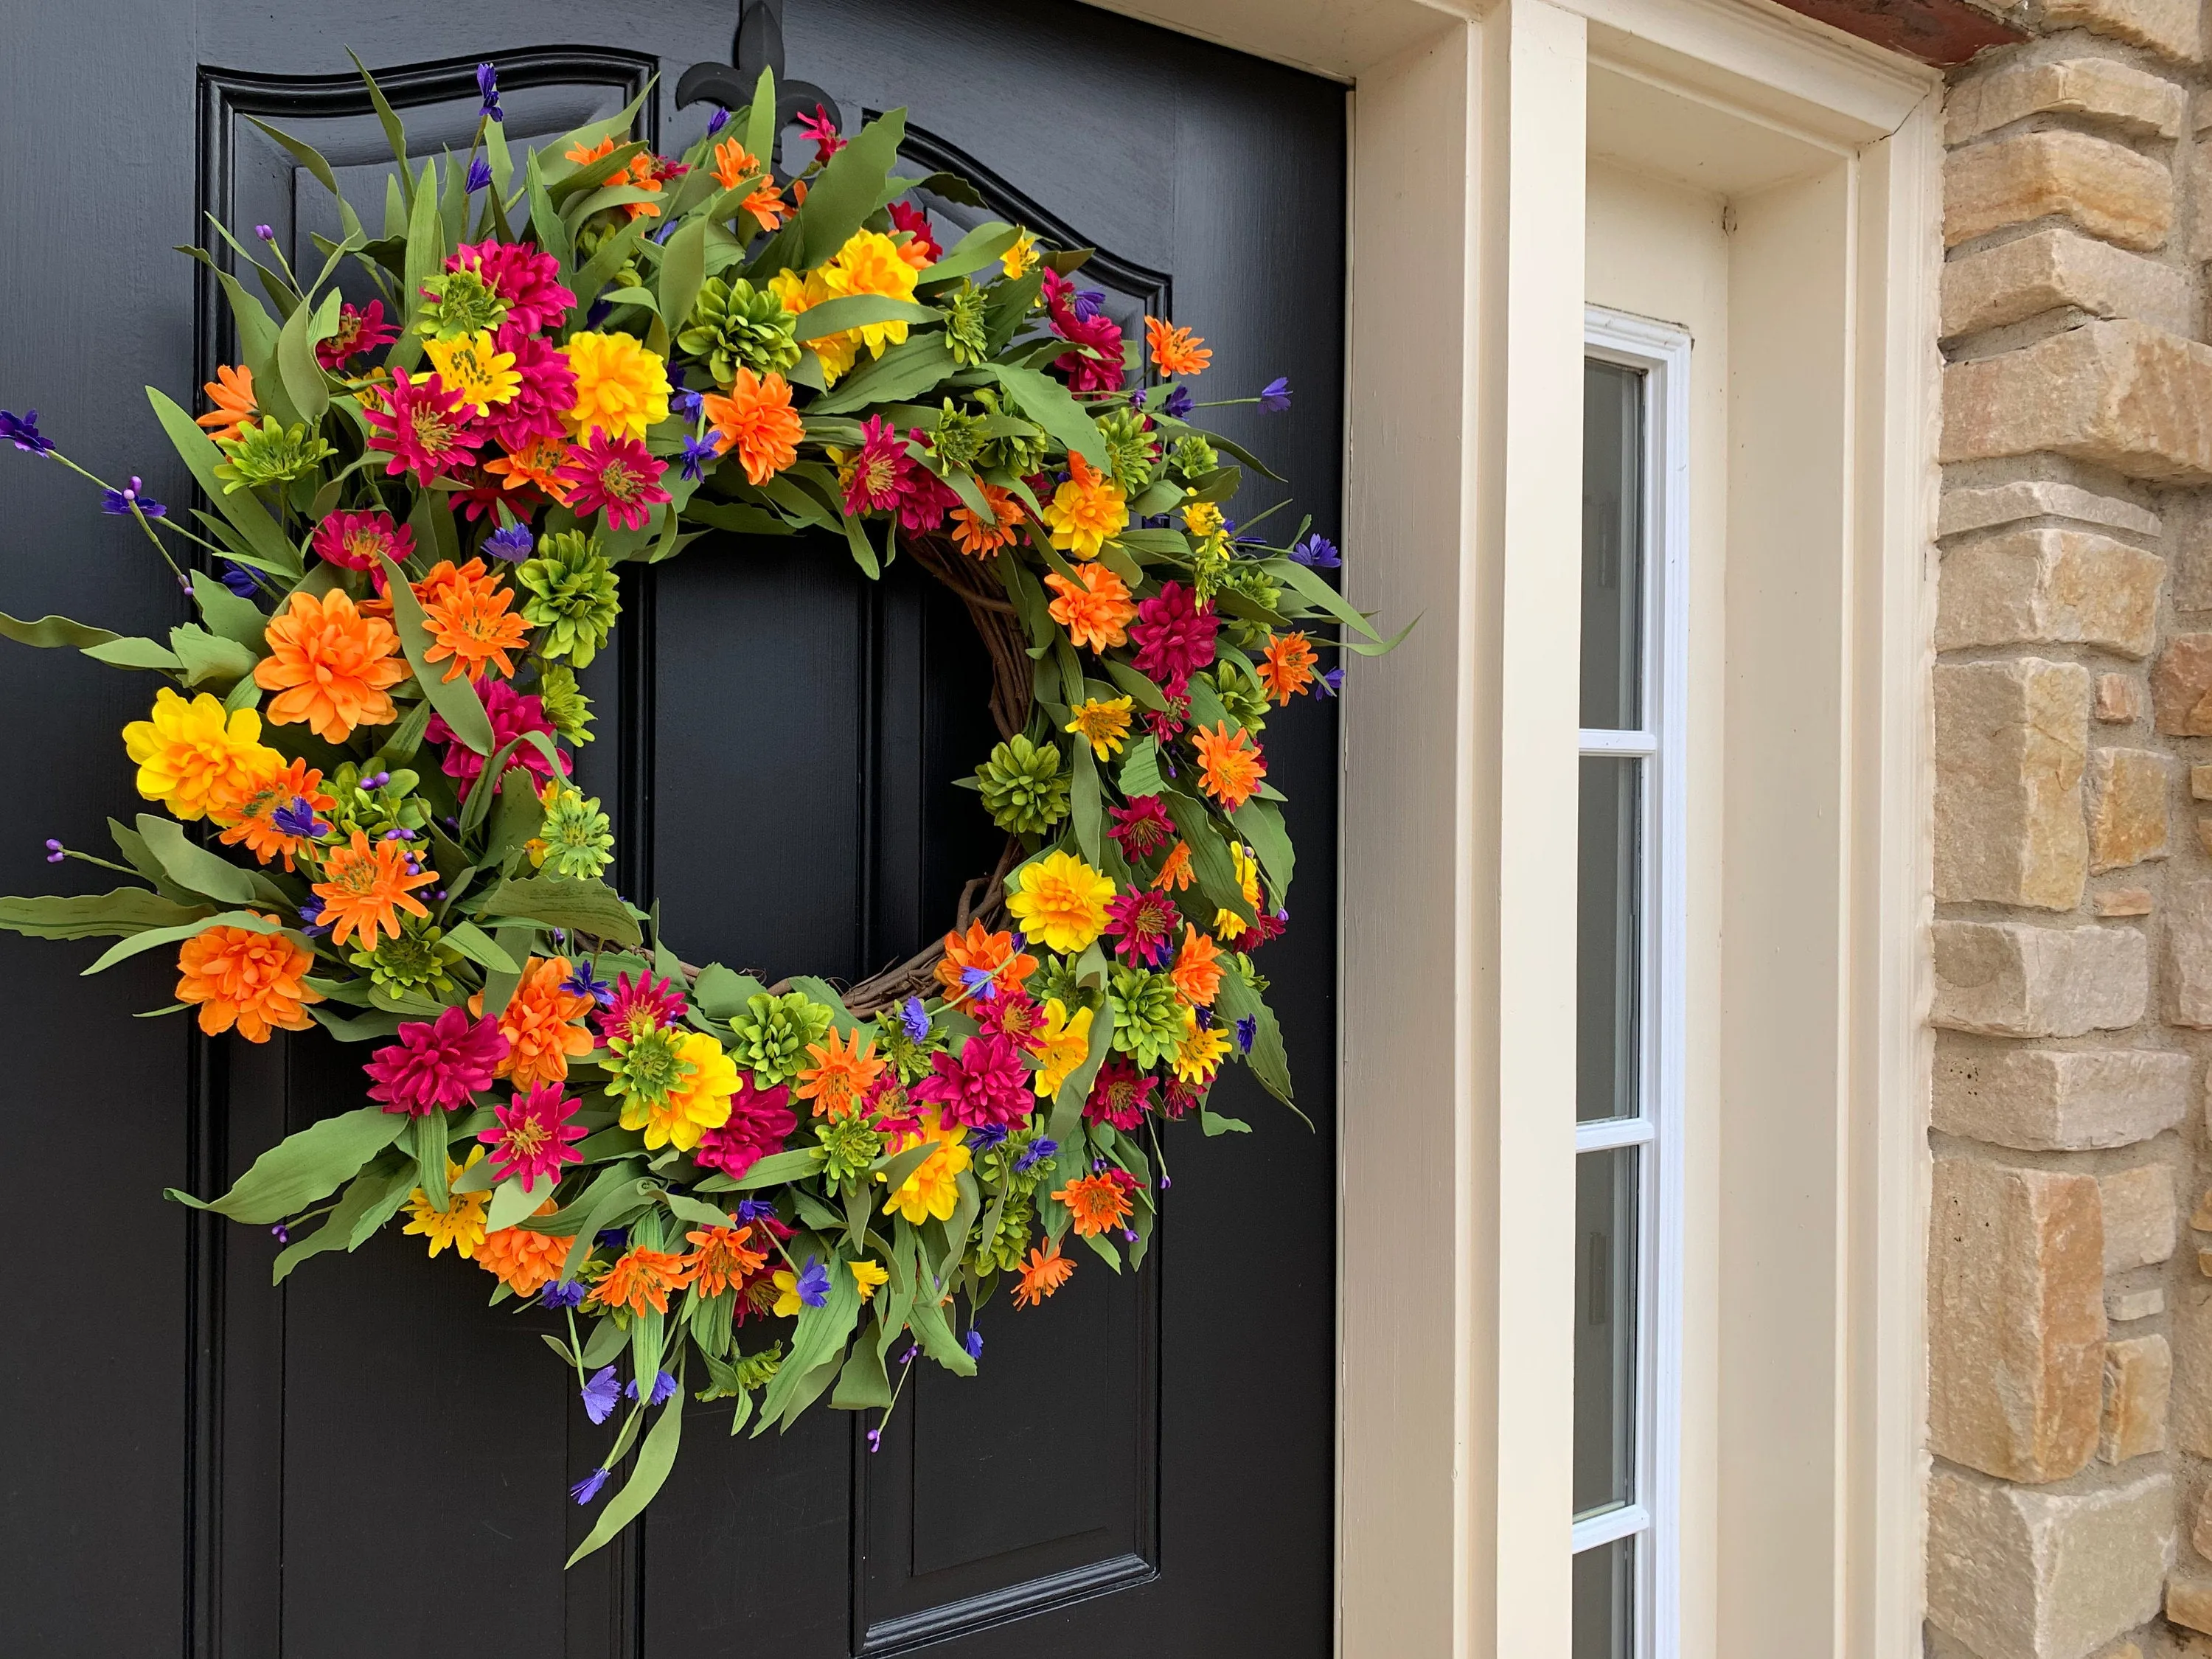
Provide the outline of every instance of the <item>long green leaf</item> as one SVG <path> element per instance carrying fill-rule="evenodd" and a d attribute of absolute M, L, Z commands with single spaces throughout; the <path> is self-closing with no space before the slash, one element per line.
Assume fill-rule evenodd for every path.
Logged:
<path fill-rule="evenodd" d="M 118 941 L 82 971 L 85 977 L 98 973 L 126 958 L 167 944 L 178 943 L 216 926 L 234 927 L 257 933 L 280 932 L 280 924 L 243 910 L 226 910 L 182 924 L 143 930 Z"/>
<path fill-rule="evenodd" d="M 592 1529 L 564 1565 L 569 1568 L 607 1543 L 647 1506 L 664 1482 L 678 1455 L 686 1390 L 682 1384 L 679 1364 L 679 1385 L 644 1438 L 628 1481 L 601 1512 Z"/>
<path fill-rule="evenodd" d="M 210 1203 L 172 1188 L 165 1195 L 195 1208 L 216 1212 L 246 1224 L 264 1224 L 283 1219 L 333 1192 L 396 1139 L 413 1120 L 403 1113 L 389 1113 L 374 1104 L 319 1121 L 264 1152 L 227 1194 Z"/>
<path fill-rule="evenodd" d="M 642 931 L 614 889 L 597 880 L 574 880 L 543 874 L 503 883 L 480 903 L 481 915 L 514 917 L 579 932 L 633 946 L 641 942 Z"/>
<path fill-rule="evenodd" d="M 986 366 L 1025 415 L 1070 452 L 1081 454 L 1094 465 L 1103 468 L 1109 464 L 1105 445 L 1094 422 L 1062 384 L 1037 370 L 995 362 Z"/>
<path fill-rule="evenodd" d="M 801 313 L 793 329 L 793 338 L 802 343 L 867 325 L 901 322 L 919 325 L 941 320 L 942 313 L 930 307 L 890 296 L 861 294 L 831 298 Z"/>
<path fill-rule="evenodd" d="M 303 568 L 299 550 L 289 542 L 261 502 L 249 489 L 229 492 L 213 470 L 222 459 L 222 453 L 186 412 L 156 388 L 147 386 L 148 398 L 171 441 L 216 510 L 235 528 L 255 554 L 270 562 L 270 568 L 297 576 Z"/>
<path fill-rule="evenodd" d="M 1003 222 L 988 221 L 969 231 L 942 258 L 921 273 L 921 285 L 929 288 L 964 276 L 997 263 L 1019 236 L 1018 228 Z"/>
<path fill-rule="evenodd" d="M 211 913 L 209 907 L 180 905 L 155 892 L 141 888 L 118 888 L 104 894 L 62 896 L 0 897 L 0 928 L 34 938 L 59 939 L 131 936 L 152 928 L 177 927 L 201 921 Z"/>
<path fill-rule="evenodd" d="M 185 888 L 225 903 L 240 904 L 267 901 L 252 873 L 186 839 L 180 823 L 150 814 L 139 814 L 136 822 L 138 833 L 173 878 Z"/>
<path fill-rule="evenodd" d="M 809 415 L 833 415 L 915 398 L 933 389 L 955 373 L 957 367 L 942 333 L 933 331 L 890 348 L 881 358 L 861 364 L 831 391 L 815 399 L 808 407 Z"/>
<path fill-rule="evenodd" d="M 295 311 L 281 330 L 277 345 L 277 367 L 286 391 L 301 416 L 311 428 L 319 422 L 329 406 L 328 381 L 315 356 L 314 346 L 337 331 L 342 300 L 340 293 L 333 289 L 312 312 L 304 304 Z"/>
<path fill-rule="evenodd" d="M 906 112 L 902 108 L 889 112 L 865 127 L 832 158 L 813 181 L 796 218 L 804 240 L 801 266 L 810 268 L 825 263 L 860 227 L 875 208 L 880 191 L 905 136 Z"/>
<path fill-rule="evenodd" d="M 120 636 L 113 631 L 82 623 L 53 614 L 27 622 L 0 612 L 0 635 L 26 645 L 46 648 L 66 647 L 79 649 L 118 640 Z"/>
<path fill-rule="evenodd" d="M 290 153 L 334 197 L 341 218 L 342 234 L 349 237 L 360 234 L 362 228 L 354 210 L 342 193 L 331 165 L 320 153 L 301 140 L 254 117 L 247 116 L 248 120 Z"/>
<path fill-rule="evenodd" d="M 404 125 L 374 77 L 357 55 L 349 48 L 348 52 L 364 82 L 382 126 L 393 156 L 398 164 L 401 184 L 407 200 L 412 204 L 412 181 L 409 175 L 408 149 Z"/>
<path fill-rule="evenodd" d="M 428 701 L 459 740 L 478 755 L 489 756 L 496 744 L 489 719 L 472 684 L 465 678 L 441 679 L 438 665 L 428 663 L 427 653 L 431 646 L 424 613 L 404 573 L 387 557 L 382 561 L 392 606 L 394 627 L 404 653 Z"/>

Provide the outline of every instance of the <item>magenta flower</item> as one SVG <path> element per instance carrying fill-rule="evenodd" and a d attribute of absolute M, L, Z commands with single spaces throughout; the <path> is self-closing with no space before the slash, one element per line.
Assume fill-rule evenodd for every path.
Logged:
<path fill-rule="evenodd" d="M 356 570 L 380 569 L 381 558 L 401 563 L 412 555 L 415 546 L 412 528 L 398 525 L 390 514 L 379 510 L 360 512 L 336 512 L 325 517 L 317 527 L 311 540 L 313 551 L 327 562 Z"/>
<path fill-rule="evenodd" d="M 875 415 L 862 424 L 863 446 L 852 459 L 844 483 L 844 504 L 848 516 L 857 517 L 867 511 L 886 511 L 896 506 L 908 474 L 914 465 L 895 426 L 885 417 Z"/>
<path fill-rule="evenodd" d="M 315 344 L 315 354 L 319 365 L 327 370 L 340 369 L 350 357 L 391 343 L 397 337 L 397 331 L 384 320 L 382 301 L 372 300 L 365 308 L 358 309 L 349 302 L 343 302 L 336 334 Z"/>
<path fill-rule="evenodd" d="M 611 438 L 595 428 L 588 441 L 568 452 L 556 476 L 572 490 L 568 504 L 580 520 L 602 509 L 615 530 L 640 530 L 649 521 L 652 506 L 671 501 L 671 493 L 659 485 L 667 465 L 649 453 L 641 441 L 630 438 Z"/>
<path fill-rule="evenodd" d="M 911 246 L 923 252 L 932 264 L 942 258 L 943 249 L 934 238 L 927 213 L 905 202 L 896 202 L 890 204 L 888 210 L 894 229 L 911 233 Z"/>
<path fill-rule="evenodd" d="M 957 492 L 924 465 L 910 465 L 898 485 L 897 511 L 901 526 L 912 534 L 927 533 L 940 527 L 948 511 L 961 502 Z"/>
<path fill-rule="evenodd" d="M 484 440 L 457 392 L 447 389 L 436 375 L 410 376 L 405 369 L 394 370 L 392 385 L 381 390 L 382 407 L 363 402 L 363 417 L 373 430 L 366 443 L 369 449 L 390 453 L 386 476 L 411 472 L 423 484 L 456 468 L 474 464 L 474 451 Z"/>
<path fill-rule="evenodd" d="M 642 973 L 636 975 L 619 974 L 612 999 L 598 1016 L 603 1038 L 632 1038 L 653 1030 L 672 1027 L 684 1021 L 688 1011 L 688 1001 L 672 981 Z"/>
<path fill-rule="evenodd" d="M 1071 390 L 1079 394 L 1121 391 L 1125 379 L 1122 329 L 1100 310 L 1078 303 L 1072 281 L 1048 269 L 1045 272 L 1043 291 L 1052 330 L 1076 349 L 1056 358 L 1053 364 L 1067 376 Z"/>
<path fill-rule="evenodd" d="M 1125 806 L 1109 809 L 1112 823 L 1108 834 L 1119 844 L 1125 856 L 1132 860 L 1147 856 L 1177 836 L 1175 826 L 1157 794 L 1133 797 Z"/>
<path fill-rule="evenodd" d="M 1158 1079 L 1152 1075 L 1139 1073 L 1127 1059 L 1115 1056 L 1101 1067 L 1084 1108 L 1084 1117 L 1092 1122 L 1103 1121 L 1122 1132 L 1139 1127 Z"/>
<path fill-rule="evenodd" d="M 975 1128 L 994 1124 L 1011 1125 L 1026 1120 L 1034 1104 L 1030 1073 L 1013 1045 L 1001 1036 L 981 1035 L 969 1039 L 957 1057 L 942 1052 L 932 1057 L 933 1074 L 916 1084 L 910 1092 L 915 1099 L 939 1105 L 944 1121 Z"/>
<path fill-rule="evenodd" d="M 1186 693 L 1190 674 L 1212 664 L 1218 619 L 1211 605 L 1195 605 L 1191 590 L 1170 580 L 1158 596 L 1139 601 L 1138 620 L 1128 626 L 1129 637 L 1138 648 L 1133 665 L 1162 684 L 1171 698 L 1179 699 Z"/>
<path fill-rule="evenodd" d="M 508 1053 L 510 1044 L 492 1018 L 473 1019 L 460 1007 L 447 1007 L 434 1021 L 401 1024 L 395 1042 L 377 1050 L 363 1067 L 374 1084 L 367 1092 L 387 1111 L 420 1117 L 433 1109 L 451 1110 L 466 1104 L 473 1093 L 490 1087 L 496 1066 Z"/>
<path fill-rule="evenodd" d="M 1121 891 L 1110 903 L 1105 932 L 1116 939 L 1116 955 L 1157 969 L 1171 950 L 1179 916 L 1176 906 L 1164 892 L 1141 890 L 1131 885 Z"/>
<path fill-rule="evenodd" d="M 507 306 L 507 323 L 528 334 L 560 324 L 576 303 L 576 295 L 559 281 L 559 260 L 529 246 L 489 240 L 475 245 L 462 244 L 444 263 L 447 271 L 468 269 L 480 276 Z M 509 351 L 514 348 L 502 339 L 498 349 Z"/>
<path fill-rule="evenodd" d="M 476 1138 L 489 1148 L 495 1179 L 503 1181 L 520 1176 L 525 1192 L 533 1190 L 540 1176 L 557 1184 L 562 1165 L 582 1161 L 572 1143 L 584 1137 L 586 1128 L 570 1121 L 581 1105 L 577 1098 L 564 1098 L 562 1084 L 547 1080 L 515 1097 L 510 1104 L 493 1107 L 497 1127 L 483 1132 Z"/>
<path fill-rule="evenodd" d="M 784 1139 L 796 1126 L 796 1117 L 789 1108 L 789 1087 L 780 1084 L 764 1090 L 758 1087 L 751 1073 L 740 1070 L 738 1091 L 731 1097 L 731 1113 L 723 1125 L 706 1130 L 691 1156 L 696 1163 L 735 1178 L 744 1176 L 761 1158 L 781 1151 Z"/>
<path fill-rule="evenodd" d="M 475 683 L 493 729 L 495 750 L 526 732 L 536 732 L 552 736 L 554 729 L 544 713 L 539 696 L 518 694 L 507 681 L 489 676 Z M 472 784 L 482 772 L 487 759 L 458 740 L 441 716 L 433 714 L 424 733 L 429 740 L 445 745 L 441 769 L 465 785 Z M 544 781 L 551 781 L 552 769 L 544 752 L 535 744 L 520 744 L 507 760 L 508 767 L 524 767 Z M 572 769 L 571 758 L 564 751 L 560 757 L 564 775 Z"/>
<path fill-rule="evenodd" d="M 824 164 L 848 143 L 840 134 L 837 125 L 823 104 L 817 103 L 811 116 L 801 113 L 796 118 L 802 136 L 816 144 L 817 162 Z"/>
<path fill-rule="evenodd" d="M 511 320 L 501 326 L 495 336 L 495 349 L 515 356 L 514 369 L 520 378 L 515 395 L 506 403 L 492 406 L 489 419 L 495 437 L 508 452 L 520 452 L 538 438 L 559 439 L 566 434 L 561 414 L 574 404 L 576 380 L 566 353 L 536 334 L 527 332 Z"/>

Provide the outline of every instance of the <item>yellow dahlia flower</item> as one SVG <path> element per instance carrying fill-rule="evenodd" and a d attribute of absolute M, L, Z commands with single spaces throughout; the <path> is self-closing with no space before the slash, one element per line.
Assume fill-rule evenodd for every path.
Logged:
<path fill-rule="evenodd" d="M 652 1150 L 668 1145 L 685 1152 L 697 1146 L 706 1129 L 719 1127 L 727 1121 L 738 1081 L 735 1066 L 713 1036 L 695 1032 L 685 1035 L 678 1046 L 678 1057 L 690 1068 L 659 1102 L 636 1095 L 626 1098 L 619 1118 L 623 1127 L 642 1129 L 645 1146 Z"/>
<path fill-rule="evenodd" d="M 1115 889 L 1112 879 L 1067 852 L 1056 851 L 1022 869 L 1018 890 L 1009 896 L 1007 908 L 1027 939 L 1065 955 L 1086 949 L 1103 933 Z"/>
<path fill-rule="evenodd" d="M 573 434 L 586 439 L 594 428 L 610 436 L 642 440 L 648 427 L 668 417 L 670 389 L 663 360 L 629 334 L 586 331 L 572 336 L 565 350 L 576 379 L 575 403 L 563 417 Z"/>
<path fill-rule="evenodd" d="M 210 805 L 240 799 L 251 793 L 260 780 L 284 769 L 283 757 L 259 742 L 261 719 L 252 708 L 227 714 L 219 699 L 203 692 L 189 701 L 167 687 L 158 692 L 149 720 L 128 723 L 122 731 L 129 757 L 138 763 L 137 787 L 143 798 L 163 803 L 179 819 L 191 821 L 205 817 Z"/>
<path fill-rule="evenodd" d="M 1037 1053 L 1041 1064 L 1033 1079 L 1034 1091 L 1042 1099 L 1050 1099 L 1056 1096 L 1069 1075 L 1080 1066 L 1087 1054 L 1094 1011 L 1087 1007 L 1079 1008 L 1072 1018 L 1060 999 L 1048 999 L 1044 1006 L 1045 1022 L 1037 1034 Z"/>

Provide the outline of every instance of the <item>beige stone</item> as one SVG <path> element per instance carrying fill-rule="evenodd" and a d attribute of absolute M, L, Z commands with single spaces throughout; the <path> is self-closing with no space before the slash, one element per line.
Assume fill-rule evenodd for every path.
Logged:
<path fill-rule="evenodd" d="M 2175 608 L 2183 611 L 2212 610 L 2212 501 L 2200 492 L 2174 496 L 2166 515 L 2166 550 L 2171 555 L 2171 591 Z M 2212 156 L 2207 156 L 2207 170 L 2212 170 Z"/>
<path fill-rule="evenodd" d="M 2175 1445 L 2197 1457 L 2212 1457 L 2212 1276 L 2204 1272 L 2203 1251 L 2199 1252 L 2199 1277 L 2166 1282 L 2168 1302 L 2167 1333 L 2176 1356 L 2169 1429 Z"/>
<path fill-rule="evenodd" d="M 2088 770 L 2090 869 L 2100 872 L 2168 856 L 2167 804 L 2173 764 L 2168 757 L 2154 751 L 2116 748 L 2094 750 Z"/>
<path fill-rule="evenodd" d="M 2201 1274 L 2208 1278 L 2212 1278 L 2212 1249 L 2200 1247 L 2197 1253 L 2197 1265 Z"/>
<path fill-rule="evenodd" d="M 1938 1026 L 1983 1035 L 2021 1037 L 2077 1036 L 2094 1030 L 2117 1030 L 2141 1021 L 2148 1002 L 2148 956 L 2146 936 L 2133 927 L 2040 927 L 2018 923 L 1939 921 L 1931 930 L 1936 982 L 1932 1021 Z"/>
<path fill-rule="evenodd" d="M 2193 203 L 2188 252 L 2191 258 L 2200 261 L 2212 258 L 2212 222 L 2208 222 L 2204 216 L 2212 207 L 2212 145 L 2201 141 L 2196 147 L 2190 170 L 2191 189 Z"/>
<path fill-rule="evenodd" d="M 2196 823 L 2196 830 L 2200 848 L 2209 855 L 2212 855 L 2212 817 L 2200 817 Z"/>
<path fill-rule="evenodd" d="M 2153 910 L 2153 896 L 2148 889 L 2138 887 L 2120 887 L 2101 890 L 2094 895 L 2094 909 L 2098 916 L 2106 918 L 2137 917 L 2148 915 Z"/>
<path fill-rule="evenodd" d="M 2014 351 L 1948 366 L 1943 371 L 1942 460 L 1948 463 L 2051 452 L 2112 468 L 2131 477 L 2195 483 L 2212 481 L 2212 349 L 2134 320 L 2089 322 Z"/>
<path fill-rule="evenodd" d="M 2152 691 L 2156 728 L 2164 736 L 2212 736 L 2212 633 L 2194 632 L 2172 634 L 2152 671 Z"/>
<path fill-rule="evenodd" d="M 2106 1350 L 2103 1412 L 2098 1455 L 2105 1462 L 2116 1463 L 2166 1449 L 2172 1363 L 2170 1347 L 2163 1335 L 2151 1334 L 2108 1343 Z"/>
<path fill-rule="evenodd" d="M 2068 129 L 2021 133 L 1954 151 L 1947 158 L 1944 173 L 1944 232 L 1947 246 L 1958 245 L 2002 228 L 2058 215 L 2067 217 L 2091 234 L 2140 251 L 2161 246 L 2172 228 L 2174 205 L 2172 174 L 2166 167 L 2115 142 Z"/>
<path fill-rule="evenodd" d="M 2110 672 L 2099 675 L 2095 681 L 2094 714 L 2098 721 L 2107 724 L 2130 724 L 2140 719 L 2144 709 L 2144 694 L 2142 683 L 2130 675 Z"/>
<path fill-rule="evenodd" d="M 2039 528 L 2005 532 L 1958 547 L 1942 560 L 1936 641 L 1938 649 L 2017 644 L 2076 643 L 2100 645 L 2136 659 L 2148 655 L 2155 641 L 2157 603 L 2166 569 L 2165 560 L 2109 537 L 2075 528 Z"/>
<path fill-rule="evenodd" d="M 2049 1050 L 1965 1042 L 1948 1036 L 1939 1042 L 1933 1075 L 1930 1121 L 1943 1132 L 2024 1150 L 2079 1150 L 2131 1145 L 2179 1125 L 2188 1114 L 2192 1061 L 2185 1053 L 2154 1049 Z"/>
<path fill-rule="evenodd" d="M 2166 1616 L 2174 1623 L 2199 1632 L 2212 1633 L 2212 1580 L 2193 1576 L 2186 1577 L 2177 1577 L 2166 1586 Z"/>
<path fill-rule="evenodd" d="M 2166 1165 L 2154 1164 L 2106 1174 L 2098 1178 L 2104 1234 L 2103 1270 L 2109 1275 L 2169 1260 L 2174 1250 L 2178 1230 L 2178 1213 L 2172 1173 Z"/>
<path fill-rule="evenodd" d="M 2037 63 L 2015 63 L 1953 88 L 1945 103 L 1945 143 L 1954 146 L 2033 114 L 2055 113 L 2089 117 L 2130 132 L 2172 138 L 2179 133 L 2187 113 L 2187 94 L 2176 83 L 2103 58 L 2077 58 Z"/>
<path fill-rule="evenodd" d="M 1940 506 L 1938 536 L 1947 538 L 2037 517 L 2062 518 L 2151 537 L 2160 534 L 2161 516 L 2130 501 L 2056 480 L 2026 478 L 1993 486 L 1956 486 L 1945 490 Z M 2021 243 L 2035 241 L 2040 236 L 2072 237 L 2071 232 L 2055 230 L 2021 239 Z M 2106 246 L 2074 236 L 2087 246 L 2101 248 Z M 2121 256 L 2148 266 L 2154 262 Z"/>
<path fill-rule="evenodd" d="M 1938 1158 L 1935 1165 L 1929 1274 L 1929 1447 L 1942 1457 L 2006 1479 L 2039 1482 L 2064 1479 L 2087 1464 L 2097 1441 L 2106 1328 L 2102 1299 L 2102 1236 L 2097 1184 L 2090 1176 L 2010 1167 L 1957 1158 Z"/>
<path fill-rule="evenodd" d="M 2191 1545 L 2199 1555 L 2212 1560 L 2212 1486 L 2208 1486 L 2196 1505 L 2191 1531 Z"/>
<path fill-rule="evenodd" d="M 2169 890 L 2166 911 L 2166 985 L 2169 1018 L 2176 1024 L 2203 1029 L 2212 1028 L 2212 881 L 2200 879 L 2176 884 Z"/>
<path fill-rule="evenodd" d="M 2030 659 L 1937 665 L 1935 671 L 1936 789 L 1935 842 L 1936 896 L 1945 901 L 1987 901 L 2066 911 L 2080 904 L 2087 871 L 2087 840 L 2081 809 L 2089 701 L 2089 675 L 2077 665 Z"/>
<path fill-rule="evenodd" d="M 2098 316 L 2136 318 L 2180 334 L 2189 332 L 2194 307 L 2184 271 L 2063 227 L 2052 227 L 1954 258 L 1944 265 L 1941 280 L 1941 332 L 1948 339 L 2009 325 L 2063 307 Z"/>
<path fill-rule="evenodd" d="M 2082 1659 L 2098 1646 L 2157 1615 L 2174 1540 L 2174 1499 L 2172 1477 L 2154 1472 L 2116 1487 L 2063 1496 L 2014 1487 L 1940 1469 L 1929 1482 L 1926 1612 L 1931 1623 L 1963 1643 L 1980 1659 Z"/>
<path fill-rule="evenodd" d="M 2187 62 L 2197 58 L 2202 49 L 2200 7 L 2192 0 L 2045 0 L 2042 21 L 2051 29 L 2077 27 L 2145 46 L 2172 59 Z"/>
<path fill-rule="evenodd" d="M 2130 1322 L 2155 1316 L 2165 1310 L 2165 1294 L 2163 1289 L 2154 1285 L 2134 1290 L 2106 1290 L 2105 1301 L 2108 1323 Z"/>

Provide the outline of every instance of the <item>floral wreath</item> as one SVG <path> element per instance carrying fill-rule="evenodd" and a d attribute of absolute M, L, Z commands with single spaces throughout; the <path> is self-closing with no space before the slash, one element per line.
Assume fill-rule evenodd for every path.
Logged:
<path fill-rule="evenodd" d="M 902 111 L 845 137 L 817 110 L 811 164 L 779 181 L 771 79 L 676 161 L 626 137 L 640 103 L 520 158 L 506 145 L 494 66 L 482 65 L 483 109 L 468 157 L 411 169 L 398 117 L 363 70 L 399 162 L 379 236 L 346 204 L 316 274 L 222 232 L 276 310 L 199 249 L 228 296 L 240 346 L 196 417 L 149 387 L 154 410 L 214 510 L 185 515 L 86 472 L 24 416 L 0 412 L 0 436 L 85 477 L 151 540 L 198 609 L 161 643 L 48 616 L 0 632 L 175 680 L 122 735 L 141 795 L 167 811 L 112 825 L 120 864 L 49 841 L 48 851 L 131 877 L 106 894 L 0 899 L 0 927 L 45 939 L 117 938 L 87 971 L 173 946 L 179 1012 L 253 1042 L 315 1026 L 369 1044 L 368 1103 L 285 1138 L 217 1200 L 169 1196 L 277 1235 L 275 1281 L 317 1253 L 357 1249 L 390 1220 L 494 1276 L 492 1299 L 560 1311 L 567 1334 L 549 1335 L 596 1424 L 623 1413 L 599 1467 L 571 1495 L 590 1504 L 633 1447 L 638 1456 L 572 1562 L 603 1545 L 647 1504 L 675 1457 L 686 1396 L 735 1401 L 734 1426 L 787 1427 L 813 1401 L 889 1414 L 916 1357 L 972 1375 L 983 1344 L 973 1317 L 1001 1281 L 1033 1309 L 1073 1274 L 1069 1232 L 1114 1269 L 1142 1261 L 1164 1176 L 1160 1126 L 1196 1115 L 1206 1134 L 1247 1128 L 1207 1106 L 1220 1066 L 1238 1061 L 1287 1104 L 1291 1079 L 1254 953 L 1284 928 L 1293 857 L 1259 736 L 1276 708 L 1339 689 L 1318 649 L 1389 647 L 1320 574 L 1339 555 L 1307 527 L 1276 547 L 1224 516 L 1253 455 L 1188 422 L 1209 351 L 1190 331 L 1147 316 L 1143 351 L 1166 386 L 1131 386 L 1140 349 L 1073 278 L 1087 256 L 994 221 L 943 246 L 896 162 Z M 940 944 L 856 987 L 683 963 L 649 914 L 609 886 L 611 820 L 568 781 L 592 715 L 577 680 L 616 625 L 619 562 L 665 559 L 704 530 L 836 535 L 872 578 L 902 550 L 960 597 L 991 659 L 998 743 L 967 782 L 1009 840 Z M 300 140 L 264 129 L 336 196 L 330 165 Z M 333 283 L 348 268 L 378 294 L 357 307 Z M 1243 403 L 1287 409 L 1281 380 Z"/>

